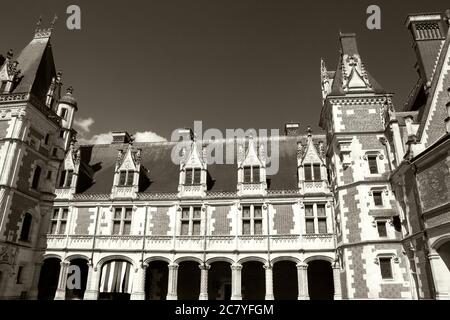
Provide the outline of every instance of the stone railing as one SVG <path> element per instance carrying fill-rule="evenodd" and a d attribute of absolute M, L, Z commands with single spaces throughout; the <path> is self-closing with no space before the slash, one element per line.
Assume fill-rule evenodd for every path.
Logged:
<path fill-rule="evenodd" d="M 56 200 L 65 199 L 71 199 L 73 196 L 73 190 L 70 188 L 59 188 L 55 189 Z"/>
<path fill-rule="evenodd" d="M 324 193 L 329 192 L 329 189 L 327 181 L 323 180 L 319 180 L 321 181 L 303 181 L 302 184 L 302 192 L 305 193 Z"/>
<path fill-rule="evenodd" d="M 95 239 L 95 250 L 109 251 L 142 251 L 177 252 L 187 252 L 192 251 L 199 252 L 204 251 L 223 252 L 246 251 L 244 252 L 259 251 L 265 252 L 270 249 L 271 251 L 300 250 L 334 250 L 334 234 L 288 234 L 286 235 L 241 235 L 237 236 L 231 235 L 197 236 L 176 236 L 154 235 L 150 236 L 130 235 L 98 235 L 94 237 L 93 235 L 47 235 L 47 250 L 89 250 L 93 248 Z"/>

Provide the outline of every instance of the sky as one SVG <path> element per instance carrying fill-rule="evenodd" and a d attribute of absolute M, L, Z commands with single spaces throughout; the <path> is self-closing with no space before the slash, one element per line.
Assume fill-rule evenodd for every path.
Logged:
<path fill-rule="evenodd" d="M 51 39 L 57 70 L 62 70 L 64 86 L 73 86 L 79 109 L 76 116 L 76 127 L 82 139 L 103 141 L 108 132 L 125 130 L 133 134 L 139 132 L 136 140 L 154 140 L 169 139 L 176 128 L 192 127 L 195 120 L 203 120 L 203 128 L 234 129 L 283 129 L 286 122 L 298 122 L 304 130 L 310 125 L 317 134 L 321 107 L 320 58 L 324 59 L 329 70 L 335 70 L 339 56 L 338 32 L 356 32 L 359 51 L 367 69 L 386 90 L 395 93 L 394 104 L 402 105 L 418 77 L 414 67 L 416 61 L 409 33 L 404 24 L 407 14 L 423 12 L 441 12 L 450 7 L 448 0 L 410 1 L 381 1 L 349 0 L 331 1 L 229 0 L 91 1 L 42 0 L 36 1 L 15 0 L 2 3 L 0 14 L 0 51 L 4 56 L 11 47 L 17 55 L 32 38 L 37 20 L 42 14 L 42 28 L 49 24 L 55 13 L 59 16 Z M 66 26 L 66 8 L 73 3 L 81 8 L 81 30 L 69 30 Z M 368 30 L 366 9 L 371 3 L 381 7 L 381 30 Z"/>

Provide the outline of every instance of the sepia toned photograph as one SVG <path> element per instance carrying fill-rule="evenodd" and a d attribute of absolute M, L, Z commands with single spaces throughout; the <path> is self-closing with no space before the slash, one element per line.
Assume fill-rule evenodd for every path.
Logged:
<path fill-rule="evenodd" d="M 255 315 L 269 319 L 286 319 L 277 300 L 291 300 L 291 315 L 311 300 L 434 300 L 450 300 L 450 4 L 446 1 L 372 1 L 359 0 L 321 1 L 224 0 L 110 1 L 0 1 L 0 301 L 96 300 L 142 300 L 165 309 L 176 318 Z"/>

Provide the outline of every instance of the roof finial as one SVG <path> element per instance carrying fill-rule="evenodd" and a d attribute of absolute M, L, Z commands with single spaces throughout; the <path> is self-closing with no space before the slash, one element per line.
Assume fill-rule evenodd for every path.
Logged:
<path fill-rule="evenodd" d="M 13 57 L 13 50 L 11 49 L 9 49 L 6 55 L 9 60 L 11 60 Z"/>
<path fill-rule="evenodd" d="M 36 24 L 36 30 L 40 28 L 42 21 L 42 15 L 40 15 L 38 20 Z"/>
<path fill-rule="evenodd" d="M 307 133 L 308 137 L 311 137 L 312 135 L 312 131 L 310 126 L 308 126 L 307 129 Z"/>
<path fill-rule="evenodd" d="M 56 21 L 58 18 L 57 14 L 55 12 L 55 14 L 52 21 L 51 22 L 51 28 L 53 28 L 56 22 Z"/>
<path fill-rule="evenodd" d="M 73 90 L 74 90 L 72 86 L 69 86 L 66 90 L 67 93 L 69 94 L 73 94 Z"/>

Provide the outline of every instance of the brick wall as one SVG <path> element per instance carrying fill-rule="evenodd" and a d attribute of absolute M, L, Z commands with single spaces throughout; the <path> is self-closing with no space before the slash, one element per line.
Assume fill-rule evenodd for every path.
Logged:
<path fill-rule="evenodd" d="M 276 232 L 276 234 L 290 234 L 294 227 L 294 215 L 292 205 L 288 204 L 281 205 L 272 205 L 275 212 L 273 216 L 274 229 Z"/>
<path fill-rule="evenodd" d="M 14 242 L 18 240 L 19 234 L 19 228 L 21 224 L 22 220 L 22 214 L 29 211 L 37 206 L 37 202 L 31 200 L 18 194 L 13 194 L 11 202 L 9 214 L 6 215 L 6 223 L 4 233 L 4 237 L 9 241 Z"/>
<path fill-rule="evenodd" d="M 228 215 L 231 208 L 230 206 L 216 206 L 213 211 L 212 214 L 213 223 L 212 228 L 212 235 L 230 235 L 231 233 L 231 226 L 232 220 L 228 218 Z"/>
<path fill-rule="evenodd" d="M 77 209 L 77 215 L 75 223 L 75 231 L 74 229 L 75 234 L 81 234 L 79 235 L 89 234 L 89 229 L 90 225 L 94 223 L 94 218 L 95 214 L 89 209 L 91 208 L 82 207 Z"/>
<path fill-rule="evenodd" d="M 150 231 L 152 235 L 167 235 L 170 229 L 170 218 L 168 214 L 169 207 L 158 207 L 157 206 L 156 211 L 152 212 L 150 222 Z"/>
<path fill-rule="evenodd" d="M 381 122 L 380 111 L 381 105 L 363 105 L 347 105 L 339 107 L 338 106 L 338 110 L 341 110 L 341 123 L 344 127 L 342 131 L 353 132 L 376 131 L 380 131 L 384 130 Z"/>

